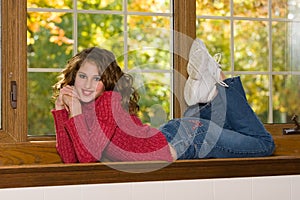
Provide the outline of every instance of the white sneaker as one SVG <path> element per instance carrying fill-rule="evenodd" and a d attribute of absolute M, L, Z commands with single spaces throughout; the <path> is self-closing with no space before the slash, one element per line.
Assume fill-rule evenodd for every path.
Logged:
<path fill-rule="evenodd" d="M 206 81 L 193 79 L 190 77 L 189 77 L 186 82 L 184 88 L 184 97 L 186 102 L 189 106 L 194 105 L 198 103 L 206 103 L 211 101 L 216 96 L 218 92 L 216 86 L 208 83 Z"/>
<path fill-rule="evenodd" d="M 225 87 L 229 86 L 221 80 L 221 69 L 219 64 L 211 56 L 208 52 L 204 43 L 199 39 L 195 39 L 191 47 L 189 55 L 189 62 L 187 67 L 187 71 L 189 76 L 187 81 L 185 85 L 184 97 L 188 105 L 193 105 L 197 103 L 206 103 L 211 101 L 215 97 L 217 93 L 216 84 L 217 83 Z"/>

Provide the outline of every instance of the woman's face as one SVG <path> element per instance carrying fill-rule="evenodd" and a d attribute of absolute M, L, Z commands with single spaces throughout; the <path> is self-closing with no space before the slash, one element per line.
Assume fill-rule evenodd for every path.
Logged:
<path fill-rule="evenodd" d="M 78 94 L 81 101 L 87 103 L 93 101 L 103 93 L 105 89 L 103 82 L 100 80 L 100 76 L 98 71 L 98 67 L 92 62 L 84 62 L 83 64 L 78 71 L 76 75 L 74 86 Z"/>

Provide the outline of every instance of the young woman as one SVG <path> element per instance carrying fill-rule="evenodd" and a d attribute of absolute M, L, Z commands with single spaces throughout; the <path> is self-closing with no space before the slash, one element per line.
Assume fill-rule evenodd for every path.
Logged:
<path fill-rule="evenodd" d="M 271 155 L 274 150 L 274 143 L 272 137 L 266 130 L 248 104 L 239 77 L 222 80 L 223 76 L 219 66 L 209 54 L 201 40 L 196 39 L 191 48 L 188 68 L 189 78 L 185 87 L 185 98 L 189 106 L 184 117 L 171 120 L 157 129 L 143 124 L 137 116 L 139 96 L 132 85 L 132 77 L 120 69 L 113 54 L 109 51 L 95 47 L 86 49 L 79 53 L 69 60 L 58 81 L 54 86 L 55 107 L 52 111 L 55 123 L 57 142 L 57 150 L 64 163 L 81 162 L 96 162 L 106 158 L 112 161 L 131 161 L 162 160 L 171 162 L 177 159 L 185 159 L 243 157 L 266 156 Z"/>

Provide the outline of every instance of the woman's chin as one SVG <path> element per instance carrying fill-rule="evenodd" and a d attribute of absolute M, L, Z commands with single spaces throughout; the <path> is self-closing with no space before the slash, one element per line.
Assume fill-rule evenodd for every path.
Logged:
<path fill-rule="evenodd" d="M 95 100 L 95 98 L 91 97 L 82 97 L 84 98 L 80 98 L 80 101 L 83 103 L 89 103 Z"/>

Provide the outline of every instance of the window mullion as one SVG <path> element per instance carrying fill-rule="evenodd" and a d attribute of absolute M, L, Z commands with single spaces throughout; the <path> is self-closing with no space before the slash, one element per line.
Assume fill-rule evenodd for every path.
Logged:
<path fill-rule="evenodd" d="M 186 68 L 188 60 L 188 54 L 193 40 L 196 36 L 196 0 L 173 0 L 174 30 L 174 55 L 173 53 L 174 61 L 174 78 L 174 102 L 173 106 L 174 110 L 174 117 L 180 117 L 185 109 L 186 105 L 185 101 L 183 97 L 183 91 L 185 80 L 187 76 L 187 72 Z"/>

